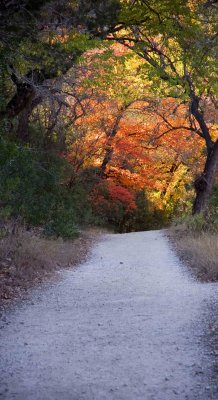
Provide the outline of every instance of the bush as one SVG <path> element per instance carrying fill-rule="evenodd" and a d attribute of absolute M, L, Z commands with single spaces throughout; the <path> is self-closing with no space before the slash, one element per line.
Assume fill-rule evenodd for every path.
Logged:
<path fill-rule="evenodd" d="M 125 227 L 129 218 L 133 211 L 136 207 L 134 194 L 127 189 L 119 185 L 108 179 L 109 180 L 104 180 L 95 186 L 90 195 L 91 204 L 92 204 L 93 211 L 99 222 L 99 224 L 106 225 L 112 225 L 116 231 L 120 232 L 124 232 L 126 228 Z"/>
<path fill-rule="evenodd" d="M 203 231 L 206 230 L 206 226 L 207 226 L 205 218 L 203 214 L 197 214 L 195 215 L 184 215 L 179 218 L 178 218 L 173 221 L 173 225 L 179 230 L 183 231 L 187 231 L 194 234 L 199 234 Z"/>
<path fill-rule="evenodd" d="M 164 226 L 165 224 L 164 214 L 159 210 L 154 209 L 154 208 L 149 201 L 144 190 L 141 190 L 136 193 L 136 207 L 129 220 L 129 231 L 142 231 L 147 230 L 158 229 Z"/>
<path fill-rule="evenodd" d="M 211 232 L 217 233 L 218 231 L 218 182 L 214 187 L 211 198 L 210 199 L 209 207 L 209 211 L 206 218 L 207 218 L 207 224 Z"/>
<path fill-rule="evenodd" d="M 103 181 L 96 185 L 91 193 L 91 201 L 94 213 L 99 220 L 100 224 L 112 226 L 115 230 L 121 233 L 125 232 L 140 231 L 151 229 L 156 229 L 161 227 L 165 224 L 164 217 L 162 212 L 153 208 L 148 200 L 144 190 L 141 190 L 135 193 L 120 185 L 108 179 L 107 181 Z"/>
<path fill-rule="evenodd" d="M 91 208 L 88 203 L 88 194 L 83 185 L 79 184 L 70 189 L 67 185 L 70 168 L 68 163 L 56 155 L 48 155 L 41 152 L 34 152 L 27 147 L 20 147 L 14 143 L 0 139 L 0 151 L 2 156 L 0 162 L 0 218 L 6 220 L 10 218 L 19 219 L 27 226 L 44 226 L 44 232 L 50 236 L 61 236 L 66 239 L 71 239 L 78 235 L 77 225 L 83 223 L 87 223 L 91 217 Z"/>
<path fill-rule="evenodd" d="M 207 212 L 194 215 L 189 214 L 185 214 L 178 218 L 174 219 L 173 224 L 177 230 L 186 231 L 194 235 L 199 235 L 204 232 L 217 233 L 218 231 L 218 185 L 216 185 L 214 189 L 210 200 L 209 205 Z"/>
<path fill-rule="evenodd" d="M 54 209 L 58 194 L 58 181 L 60 178 L 60 170 L 59 166 L 55 166 L 55 160 L 47 160 L 42 158 L 27 148 L 19 148 L 16 144 L 6 143 L 2 140 L 0 144 L 0 150 L 2 155 L 0 166 L 0 193 L 2 206 L 7 205 L 8 210 L 10 210 L 10 216 L 15 217 L 21 216 L 24 222 L 28 224 L 39 225 L 44 223 L 51 215 Z"/>
<path fill-rule="evenodd" d="M 74 210 L 63 210 L 62 214 L 59 212 L 54 220 L 49 221 L 47 225 L 45 226 L 44 230 L 44 234 L 49 237 L 61 237 L 64 239 L 72 239 L 77 238 L 79 234 L 78 229 L 75 224 L 75 219 Z"/>

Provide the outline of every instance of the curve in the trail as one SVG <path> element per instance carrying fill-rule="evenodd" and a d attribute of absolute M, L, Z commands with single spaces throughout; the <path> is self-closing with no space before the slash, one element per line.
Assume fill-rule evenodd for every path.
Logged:
<path fill-rule="evenodd" d="M 217 355 L 214 351 L 214 334 L 213 322 L 217 308 L 218 288 L 216 284 L 204 284 L 195 282 L 178 260 L 170 248 L 167 240 L 161 231 L 146 232 L 117 235 L 112 234 L 104 235 L 95 247 L 89 260 L 78 268 L 61 272 L 61 280 L 46 287 L 33 291 L 29 299 L 7 315 L 7 320 L 1 328 L 0 399 L 10 400 L 172 400 L 176 399 L 199 400 L 218 399 L 217 370 Z"/>

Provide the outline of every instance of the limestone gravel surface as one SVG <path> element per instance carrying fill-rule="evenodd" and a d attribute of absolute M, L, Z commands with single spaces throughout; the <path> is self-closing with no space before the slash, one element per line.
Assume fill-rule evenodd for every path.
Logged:
<path fill-rule="evenodd" d="M 162 230 L 119 235 L 111 234 L 103 235 L 101 239 L 95 246 L 89 259 L 77 269 L 60 271 L 60 280 L 33 290 L 29 298 L 3 317 L 0 333 L 1 354 L 0 367 L 0 399 L 11 400 L 183 400 L 218 400 L 218 352 L 216 347 L 218 342 L 217 328 L 218 284 L 204 284 L 195 281 L 170 248 Z"/>

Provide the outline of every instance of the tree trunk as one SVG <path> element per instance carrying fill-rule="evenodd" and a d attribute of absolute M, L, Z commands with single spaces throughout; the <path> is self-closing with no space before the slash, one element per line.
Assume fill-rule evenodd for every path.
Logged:
<path fill-rule="evenodd" d="M 105 176 L 106 172 L 106 168 L 107 166 L 110 162 L 112 158 L 113 152 L 113 148 L 111 142 L 109 145 L 108 143 L 105 153 L 104 158 L 101 165 L 100 170 L 100 176 L 103 178 Z"/>
<path fill-rule="evenodd" d="M 29 140 L 29 119 L 31 111 L 31 107 L 29 106 L 21 112 L 18 117 L 18 125 L 16 133 L 16 137 L 20 139 L 22 142 L 26 142 L 26 144 Z"/>
<path fill-rule="evenodd" d="M 203 173 L 196 179 L 195 184 L 196 197 L 193 206 L 193 214 L 197 214 L 206 211 L 208 204 L 209 198 L 211 194 L 215 181 L 218 168 L 218 139 L 214 144 L 211 150 L 208 154 Z"/>
<path fill-rule="evenodd" d="M 29 120 L 32 113 L 35 107 L 36 107 L 41 103 L 42 99 L 41 95 L 37 97 L 35 97 L 31 103 L 31 104 L 25 106 L 27 107 L 23 109 L 23 111 L 18 114 L 18 125 L 16 133 L 16 136 L 17 138 L 25 143 L 29 143 L 30 138 L 29 135 Z"/>
<path fill-rule="evenodd" d="M 114 123 L 112 130 L 108 133 L 107 134 L 107 141 L 106 146 L 105 153 L 100 169 L 100 176 L 103 177 L 105 176 L 106 170 L 107 165 L 109 164 L 112 158 L 114 150 L 113 145 L 113 140 L 115 137 L 119 129 L 119 123 L 123 115 L 123 111 L 125 111 L 125 108 L 121 108 L 121 110 L 119 114 L 117 116 Z"/>
<path fill-rule="evenodd" d="M 191 84 L 190 83 L 191 93 L 191 100 L 190 111 L 197 121 L 201 129 L 202 135 L 205 141 L 207 149 L 207 157 L 203 173 L 197 178 L 194 184 L 196 193 L 196 197 L 193 206 L 193 214 L 197 214 L 202 212 L 206 212 L 208 204 L 209 198 L 211 194 L 215 181 L 218 168 L 218 140 L 214 143 L 212 139 L 210 134 L 209 129 L 204 119 L 203 112 L 199 108 L 199 102 L 200 100 L 195 94 Z"/>

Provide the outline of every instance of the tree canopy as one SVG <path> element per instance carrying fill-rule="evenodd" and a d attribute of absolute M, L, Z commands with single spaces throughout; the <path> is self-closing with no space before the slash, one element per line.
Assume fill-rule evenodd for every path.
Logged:
<path fill-rule="evenodd" d="M 217 107 L 217 1 L 177 0 L 173 1 L 127 0 L 94 1 L 42 0 L 35 2 L 31 0 L 13 1 L 6 0 L 0 4 L 0 119 L 2 158 L 0 175 L 2 216 L 20 218 L 30 224 L 44 225 L 47 232 L 74 235 L 72 228 L 81 223 L 110 223 L 120 231 L 142 229 L 167 223 L 172 217 L 193 208 L 194 213 L 207 212 L 212 192 L 216 184 L 218 160 Z"/>

